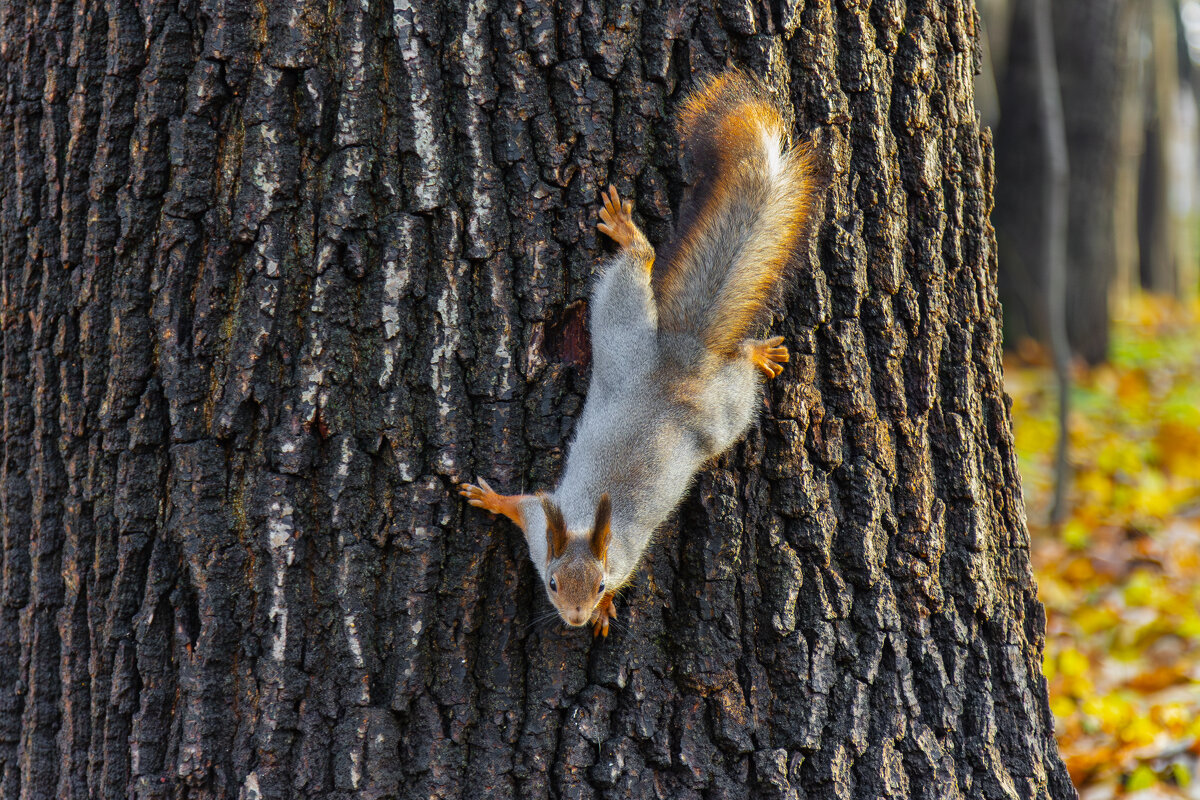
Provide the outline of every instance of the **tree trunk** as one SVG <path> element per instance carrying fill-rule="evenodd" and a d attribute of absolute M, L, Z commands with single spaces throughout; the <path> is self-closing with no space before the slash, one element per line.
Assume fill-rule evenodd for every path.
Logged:
<path fill-rule="evenodd" d="M 1145 97 L 1151 83 L 1152 54 L 1143 53 L 1139 43 L 1148 37 L 1146 0 L 1132 0 L 1129 39 L 1126 44 L 1125 66 L 1126 74 L 1120 105 L 1114 215 L 1115 273 L 1109 296 L 1115 314 L 1128 314 L 1133 300 L 1140 286 L 1139 201 L 1142 157 L 1145 144 Z"/>
<path fill-rule="evenodd" d="M 1171 160 L 1178 129 L 1176 108 L 1180 87 L 1177 45 L 1179 20 L 1177 6 L 1169 0 L 1147 0 L 1148 28 L 1151 44 L 1149 71 L 1149 90 L 1146 94 L 1144 148 L 1139 179 L 1138 231 L 1139 243 L 1139 272 L 1142 289 L 1172 295 L 1181 293 L 1179 253 L 1177 245 L 1178 222 L 1172 201 L 1176 164 Z"/>
<path fill-rule="evenodd" d="M 1055 489 L 1050 521 L 1057 525 L 1066 518 L 1069 477 L 1068 455 L 1070 382 L 1070 347 L 1066 325 L 1067 285 L 1068 207 L 1069 178 L 1072 173 L 1068 160 L 1066 129 L 1060 79 L 1055 56 L 1054 33 L 1056 29 L 1049 0 L 1031 0 L 1035 25 L 1035 68 L 1038 76 L 1042 139 L 1046 165 L 1041 190 L 1042 206 L 1045 211 L 1045 235 L 1041 260 L 1046 276 L 1047 329 L 1057 385 L 1058 431 L 1055 465 Z"/>
<path fill-rule="evenodd" d="M 1107 360 L 1110 320 L 1109 298 L 1117 270 L 1116 197 L 1121 159 L 1121 119 L 1125 84 L 1130 78 L 1130 62 L 1126 54 L 1133 15 L 1133 0 L 1056 0 L 1053 5 L 1057 61 L 1071 163 L 1069 197 L 1067 284 L 1065 311 L 1067 333 L 1073 352 L 1092 365 Z"/>
<path fill-rule="evenodd" d="M 1044 619 L 1031 574 L 1019 477 L 1002 381 L 991 208 L 991 137 L 978 129 L 971 92 L 978 22 L 970 1 L 745 4 L 513 4 L 156 2 L 9 0 L 0 12 L 0 250 L 3 272 L 3 582 L 0 600 L 0 797 L 378 798 L 1073 798 L 1057 749 L 1041 671 Z M 794 361 L 768 391 L 766 415 L 743 444 L 706 471 L 619 604 L 620 625 L 606 640 L 539 621 L 549 609 L 517 531 L 459 501 L 454 482 L 481 474 L 507 491 L 552 484 L 589 376 L 583 299 L 605 248 L 594 231 L 596 192 L 610 181 L 633 197 L 654 243 L 666 241 L 685 180 L 669 120 L 694 76 L 737 62 L 784 88 L 835 167 L 822 227 L 775 329 L 789 337 Z"/>
<path fill-rule="evenodd" d="M 974 81 L 975 105 L 983 125 L 993 127 L 998 124 L 1000 117 L 999 87 L 1004 79 L 1008 53 L 1008 40 L 1014 3 L 1009 0 L 978 0 L 977 5 L 981 30 L 979 35 L 980 65 Z"/>
<path fill-rule="evenodd" d="M 1057 0 L 1053 3 L 1056 53 L 1070 162 L 1067 247 L 1068 257 L 1065 315 L 1072 352 L 1093 364 L 1107 359 L 1110 291 L 1117 271 L 1116 206 L 1120 164 L 1124 88 L 1131 75 L 1126 54 L 1133 11 L 1131 0 Z M 1041 143 L 1044 136 L 1034 48 L 1034 24 L 1027 4 L 1017 3 L 1009 39 L 1009 58 L 1001 91 L 1001 121 L 998 133 L 997 232 L 1000 243 L 1000 288 L 1005 310 L 1005 326 L 1011 340 L 1028 336 L 1049 342 L 1049 309 L 1045 308 L 1048 284 L 1042 254 L 1045 250 L 1047 212 L 1039 195 L 1048 169 Z"/>
<path fill-rule="evenodd" d="M 1049 309 L 1047 304 L 1048 274 L 1044 259 L 1049 234 L 1043 189 L 1048 171 L 1045 124 L 1035 43 L 1037 39 L 1034 1 L 1013 2 L 1007 39 L 1007 58 L 999 85 L 1000 119 L 996 135 L 997 174 L 994 217 L 999 258 L 998 289 L 1003 302 L 1003 319 L 1005 338 L 1011 345 L 1029 337 L 1047 344 L 1050 340 Z"/>

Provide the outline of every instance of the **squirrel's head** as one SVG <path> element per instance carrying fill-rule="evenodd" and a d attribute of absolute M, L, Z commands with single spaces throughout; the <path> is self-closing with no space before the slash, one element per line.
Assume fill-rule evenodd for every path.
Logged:
<path fill-rule="evenodd" d="M 572 627 L 585 626 L 604 593 L 607 576 L 607 552 L 610 534 L 611 503 L 608 494 L 603 494 L 599 502 L 593 526 L 589 531 L 568 532 L 561 510 L 544 494 L 541 499 L 546 520 L 547 554 L 546 589 L 549 599 L 565 622 Z"/>

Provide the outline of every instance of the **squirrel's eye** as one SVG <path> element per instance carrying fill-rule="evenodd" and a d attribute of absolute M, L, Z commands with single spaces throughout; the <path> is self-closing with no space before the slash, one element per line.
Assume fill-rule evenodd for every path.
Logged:
<path fill-rule="evenodd" d="M 557 592 L 557 583 L 555 577 L 552 576 L 549 581 L 549 587 L 552 592 Z"/>
<path fill-rule="evenodd" d="M 597 590 L 598 593 L 602 593 L 604 591 L 605 587 L 605 583 L 601 582 Z"/>

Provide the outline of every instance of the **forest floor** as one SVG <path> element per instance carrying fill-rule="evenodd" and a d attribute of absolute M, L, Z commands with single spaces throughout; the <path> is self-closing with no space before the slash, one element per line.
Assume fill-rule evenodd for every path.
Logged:
<path fill-rule="evenodd" d="M 1047 609 L 1047 641 L 1044 664 L 1060 749 L 1083 800 L 1130 796 L 1141 800 L 1200 797 L 1200 516 L 1200 308 L 1141 297 L 1115 322 L 1110 363 L 1092 369 L 1077 367 L 1072 376 L 1070 439 L 1071 483 L 1068 519 L 1057 528 L 1047 524 L 1054 487 L 1053 459 L 1057 436 L 1055 383 L 1046 355 L 1031 345 L 1005 360 L 1006 386 L 1013 399 L 1013 415 L 1040 595 Z"/>

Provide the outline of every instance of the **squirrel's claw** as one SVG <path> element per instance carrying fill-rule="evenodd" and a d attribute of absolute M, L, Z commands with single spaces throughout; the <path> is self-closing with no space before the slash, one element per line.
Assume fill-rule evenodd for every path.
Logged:
<path fill-rule="evenodd" d="M 618 617 L 612 600 L 614 595 L 606 593 L 601 599 L 595 610 L 593 617 L 594 622 L 593 629 L 593 633 L 594 637 L 607 637 L 609 629 L 609 619 L 614 620 Z"/>
<path fill-rule="evenodd" d="M 464 483 L 459 485 L 459 494 L 467 500 L 470 505 L 483 508 L 487 508 L 487 492 L 485 489 L 470 483 Z M 480 478 L 479 483 L 486 487 L 486 483 Z"/>
<path fill-rule="evenodd" d="M 502 495 L 494 491 L 484 479 L 477 477 L 478 485 L 467 483 L 459 484 L 459 494 L 464 497 L 469 505 L 484 509 L 489 512 L 502 515 L 508 518 L 518 525 L 523 527 L 523 521 L 520 510 L 520 503 L 525 496 L 521 495 Z"/>
<path fill-rule="evenodd" d="M 465 498 L 469 505 L 481 508 L 493 513 L 502 513 L 500 507 L 503 496 L 496 493 L 484 479 L 477 477 L 478 485 L 464 483 L 459 486 L 459 494 Z"/>
<path fill-rule="evenodd" d="M 788 362 L 790 358 L 787 348 L 782 346 L 785 337 L 777 336 L 764 340 L 752 340 L 748 342 L 749 356 L 754 365 L 763 372 L 768 379 L 776 378 L 784 370 L 780 364 Z"/>
<path fill-rule="evenodd" d="M 638 230 L 632 219 L 632 202 L 627 200 L 623 202 L 614 186 L 610 185 L 607 192 L 601 192 L 602 207 L 599 212 L 601 222 L 597 224 L 597 229 L 622 247 L 626 247 L 633 243 L 638 237 Z"/>

